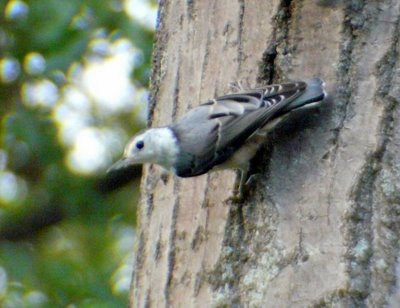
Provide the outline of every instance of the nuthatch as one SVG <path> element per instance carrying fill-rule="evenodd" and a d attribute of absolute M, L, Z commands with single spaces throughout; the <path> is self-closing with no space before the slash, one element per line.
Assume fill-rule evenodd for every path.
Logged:
<path fill-rule="evenodd" d="M 239 188 L 240 193 L 246 180 L 250 161 L 265 139 L 266 133 L 275 127 L 278 123 L 287 118 L 290 112 L 296 109 L 312 107 L 320 103 L 325 98 L 324 83 L 318 77 L 305 82 L 301 81 L 266 86 L 262 88 L 215 98 L 192 109 L 176 122 L 164 127 L 151 128 L 133 137 L 127 145 L 122 158 L 109 168 L 108 172 L 135 164 L 151 163 L 159 165 L 181 177 L 191 177 L 200 175 L 212 170 L 233 168 L 242 170 Z"/>

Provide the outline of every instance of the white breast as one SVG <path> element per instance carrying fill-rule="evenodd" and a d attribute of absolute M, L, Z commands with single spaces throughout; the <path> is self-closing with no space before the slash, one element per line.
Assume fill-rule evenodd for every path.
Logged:
<path fill-rule="evenodd" d="M 161 128 L 155 128 L 148 130 L 147 135 L 151 147 L 155 153 L 156 160 L 154 163 L 158 164 L 167 169 L 173 171 L 173 168 L 176 162 L 179 151 L 178 141 L 175 135 L 171 129 L 167 127 Z"/>

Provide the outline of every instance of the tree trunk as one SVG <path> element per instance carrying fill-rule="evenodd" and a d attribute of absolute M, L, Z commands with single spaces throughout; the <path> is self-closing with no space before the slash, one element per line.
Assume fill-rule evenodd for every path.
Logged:
<path fill-rule="evenodd" d="M 263 307 L 346 306 L 395 307 L 400 301 L 399 273 L 400 197 L 400 62 L 399 54 L 400 19 L 400 0 L 367 1 L 303 0 L 247 1 L 243 0 L 195 1 L 161 1 L 157 43 L 155 47 L 150 118 L 152 126 L 165 125 L 184 114 L 187 110 L 212 97 L 230 92 L 229 82 L 245 81 L 253 87 L 259 84 L 319 76 L 325 80 L 330 97 L 321 108 L 291 119 L 270 136 L 254 164 L 259 175 L 251 184 L 242 205 L 230 202 L 236 178 L 235 171 L 216 172 L 193 178 L 180 179 L 172 175 L 166 176 L 158 166 L 145 166 L 142 182 L 142 199 L 139 214 L 138 245 L 130 304 L 135 307 L 219 307 L 224 306 Z"/>

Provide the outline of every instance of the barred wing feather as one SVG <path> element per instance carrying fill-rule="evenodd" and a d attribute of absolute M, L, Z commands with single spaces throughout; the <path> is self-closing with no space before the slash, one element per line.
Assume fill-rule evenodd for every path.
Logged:
<path fill-rule="evenodd" d="M 192 176 L 202 174 L 229 158 L 257 129 L 263 127 L 266 123 L 305 91 L 307 84 L 303 82 L 297 82 L 278 85 L 271 85 L 264 88 L 243 93 L 226 95 L 207 102 L 191 110 L 179 121 L 172 127 L 180 141 L 182 157 L 178 158 L 179 170 L 179 176 Z"/>

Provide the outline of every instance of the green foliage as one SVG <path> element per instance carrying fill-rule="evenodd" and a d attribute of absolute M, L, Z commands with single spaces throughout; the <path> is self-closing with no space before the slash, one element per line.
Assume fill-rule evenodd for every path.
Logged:
<path fill-rule="evenodd" d="M 16 0 L 12 1 L 0 1 L 0 45 L 0 307 L 63 307 L 72 304 L 82 307 L 123 307 L 127 305 L 129 281 L 131 271 L 134 231 L 136 222 L 135 207 L 138 197 L 138 179 L 127 187 L 111 192 L 98 184 L 104 180 L 105 165 L 89 172 L 78 172 L 79 167 L 71 168 L 71 155 L 75 143 L 64 136 L 70 129 L 87 129 L 108 136 L 111 131 L 117 137 L 106 139 L 118 145 L 117 150 L 110 150 L 109 143 L 105 147 L 109 163 L 118 156 L 127 137 L 142 127 L 136 115 L 139 107 L 123 108 L 110 112 L 96 102 L 96 98 L 86 95 L 85 104 L 73 102 L 68 105 L 66 94 L 71 87 L 84 94 L 80 82 L 74 79 L 76 67 L 85 70 L 92 61 L 106 61 L 111 57 L 109 52 L 93 50 L 93 44 L 100 38 L 108 47 L 122 39 L 129 40 L 141 61 L 135 61 L 130 74 L 136 92 L 145 91 L 148 82 L 153 36 L 153 31 L 127 14 L 122 1 L 34 0 L 27 1 Z M 86 119 L 73 126 L 75 122 L 67 120 L 65 111 L 74 109 L 78 116 Z M 40 85 L 46 81 L 44 95 L 33 94 L 27 90 L 31 85 Z M 45 62 L 43 69 L 36 63 L 31 70 L 29 59 L 33 55 L 38 62 L 42 57 Z M 131 98 L 134 102 L 140 99 L 138 95 Z M 7 70 L 8 64 L 13 69 Z"/>

